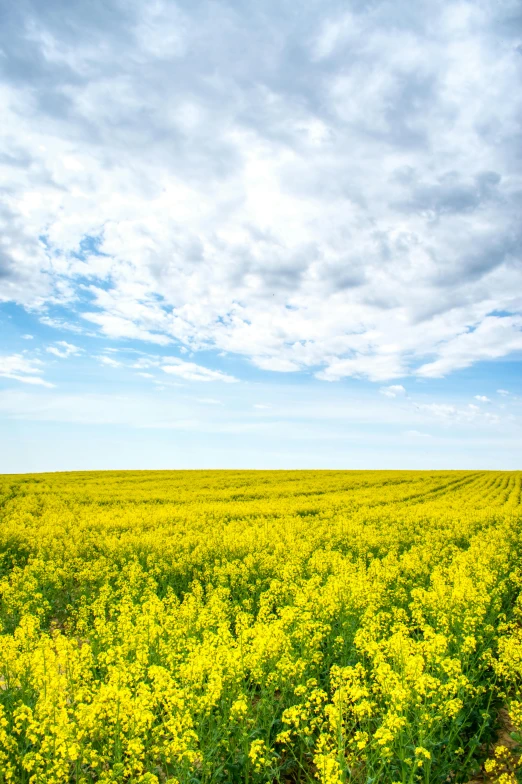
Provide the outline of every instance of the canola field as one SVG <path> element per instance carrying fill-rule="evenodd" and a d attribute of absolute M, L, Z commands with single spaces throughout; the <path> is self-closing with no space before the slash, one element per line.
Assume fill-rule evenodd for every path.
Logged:
<path fill-rule="evenodd" d="M 522 472 L 487 472 L 199 471 L 195 472 L 117 472 L 0 476 L 0 781 L 27 784 L 114 782 L 142 784 L 380 783 L 517 781 L 519 732 L 522 728 Z"/>

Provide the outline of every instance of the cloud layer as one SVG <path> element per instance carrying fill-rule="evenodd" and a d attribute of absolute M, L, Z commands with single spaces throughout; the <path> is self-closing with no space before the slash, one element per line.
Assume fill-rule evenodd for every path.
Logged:
<path fill-rule="evenodd" d="M 42 362 L 35 358 L 30 358 L 21 354 L 15 354 L 0 356 L 0 377 L 11 379 L 24 383 L 48 387 L 53 387 L 53 384 L 44 380 L 40 375 L 43 373 Z"/>
<path fill-rule="evenodd" d="M 72 329 L 97 330 L 113 338 L 139 339 L 160 345 L 181 344 L 195 351 L 210 348 L 245 356 L 261 369 L 284 372 L 308 369 L 327 381 L 358 375 L 380 382 L 416 373 L 423 377 L 440 377 L 471 364 L 522 350 L 522 177 L 520 143 L 522 108 L 522 15 L 513 0 L 428 3 L 385 2 L 311 3 L 269 2 L 257 5 L 217 2 L 117 2 L 70 4 L 63 0 L 10 4 L 1 33 L 2 103 L 0 174 L 4 184 L 1 207 L 0 300 L 18 302 L 53 323 L 53 305 L 69 307 Z M 173 362 L 168 372 L 185 378 L 203 372 L 198 364 Z"/>

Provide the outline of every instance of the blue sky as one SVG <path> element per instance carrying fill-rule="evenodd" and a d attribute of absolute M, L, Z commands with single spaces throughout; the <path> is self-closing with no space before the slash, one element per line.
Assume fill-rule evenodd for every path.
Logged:
<path fill-rule="evenodd" d="M 122 1 L 82 3 L 11 3 L 4 16 L 0 38 L 0 89 L 5 110 L 0 147 L 0 467 L 5 472 L 102 468 L 291 467 L 401 468 L 521 468 L 522 446 L 522 147 L 522 13 L 513 0 L 438 3 L 368 2 L 279 3 Z"/>

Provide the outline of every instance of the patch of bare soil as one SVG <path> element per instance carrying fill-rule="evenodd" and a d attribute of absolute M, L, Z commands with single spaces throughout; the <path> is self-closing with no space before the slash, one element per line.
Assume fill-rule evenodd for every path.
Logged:
<path fill-rule="evenodd" d="M 519 769 L 519 761 L 521 753 L 520 744 L 510 735 L 516 731 L 508 712 L 505 708 L 501 708 L 498 715 L 499 728 L 495 742 L 489 748 L 488 759 L 494 759 L 497 763 L 494 770 L 488 773 L 484 767 L 479 775 L 470 780 L 467 784 L 481 784 L 498 781 L 500 776 L 504 774 L 503 784 L 515 784 L 517 780 L 515 771 Z"/>

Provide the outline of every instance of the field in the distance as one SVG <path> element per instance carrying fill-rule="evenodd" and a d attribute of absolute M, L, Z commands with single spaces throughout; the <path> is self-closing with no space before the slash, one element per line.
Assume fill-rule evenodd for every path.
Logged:
<path fill-rule="evenodd" d="M 522 723 L 522 472 L 200 472 L 125 472 L 0 476 L 0 782 L 47 784 L 101 782 L 205 784 L 227 782 L 356 782 L 360 784 L 469 781 L 474 775 L 506 783 L 517 781 L 517 742 Z"/>

